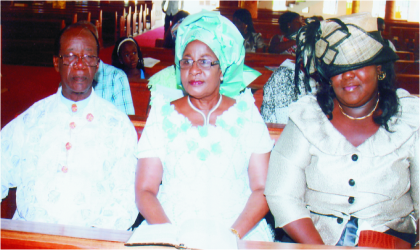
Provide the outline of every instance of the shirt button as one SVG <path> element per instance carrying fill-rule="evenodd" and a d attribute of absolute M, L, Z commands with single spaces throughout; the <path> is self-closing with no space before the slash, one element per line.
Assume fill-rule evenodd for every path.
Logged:
<path fill-rule="evenodd" d="M 68 172 L 68 168 L 65 166 L 63 166 L 61 170 L 62 170 L 63 173 L 67 173 Z"/>
<path fill-rule="evenodd" d="M 343 223 L 343 219 L 341 218 L 337 218 L 337 222 L 338 224 L 342 224 Z"/>
<path fill-rule="evenodd" d="M 349 185 L 352 186 L 356 185 L 355 184 L 355 181 L 352 179 L 349 180 Z"/>
<path fill-rule="evenodd" d="M 72 112 L 77 112 L 77 105 L 76 104 L 72 104 L 71 106 Z"/>
<path fill-rule="evenodd" d="M 71 143 L 67 142 L 69 143 L 66 143 L 66 149 L 69 150 L 70 150 L 72 146 Z"/>
<path fill-rule="evenodd" d="M 69 125 L 71 129 L 74 129 L 76 126 L 75 122 L 71 122 Z"/>
<path fill-rule="evenodd" d="M 358 159 L 358 158 L 357 154 L 353 154 L 351 157 L 351 158 L 353 161 L 357 161 Z"/>
<path fill-rule="evenodd" d="M 348 202 L 351 204 L 353 204 L 355 200 L 355 198 L 353 197 L 349 197 Z"/>
<path fill-rule="evenodd" d="M 87 114 L 86 118 L 90 123 L 94 118 L 94 117 L 90 112 L 89 114 Z"/>

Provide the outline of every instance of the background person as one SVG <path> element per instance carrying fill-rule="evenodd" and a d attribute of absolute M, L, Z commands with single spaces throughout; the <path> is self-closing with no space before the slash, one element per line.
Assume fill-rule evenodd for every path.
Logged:
<path fill-rule="evenodd" d="M 231 229 L 240 238 L 248 240 L 273 241 L 272 232 L 263 218 L 268 213 L 268 207 L 263 193 L 269 156 L 273 143 L 269 136 L 267 128 L 260 115 L 249 90 L 239 95 L 240 91 L 247 86 L 243 68 L 245 53 L 242 36 L 230 21 L 216 12 L 202 12 L 187 17 L 178 28 L 175 52 L 176 74 L 177 83 L 181 84 L 188 95 L 170 103 L 158 93 L 154 94 L 153 104 L 144 130 L 138 145 L 138 164 L 136 186 L 136 201 L 140 212 L 147 220 L 142 224 L 152 224 L 169 223 L 179 226 L 188 221 L 206 221 L 223 225 L 229 234 Z"/>
<path fill-rule="evenodd" d="M 233 22 L 238 29 L 241 33 L 244 38 L 244 44 L 246 52 L 253 52 L 253 53 L 257 52 L 261 53 L 265 51 L 266 46 L 262 37 L 261 33 L 257 33 L 255 31 L 251 14 L 247 9 L 239 9 L 234 12 L 233 17 Z"/>
<path fill-rule="evenodd" d="M 140 79 L 146 79 L 145 74 L 143 58 L 142 54 L 138 45 L 136 41 L 133 38 L 123 37 L 118 39 L 114 47 L 112 55 L 112 65 L 117 68 L 122 69 L 128 77 L 129 82 L 139 82 Z"/>
<path fill-rule="evenodd" d="M 390 40 L 383 37 L 383 34 L 385 30 L 386 25 L 385 24 L 384 19 L 378 17 L 377 20 L 378 32 L 379 30 L 380 34 L 384 41 L 385 45 L 389 46 L 395 53 L 396 49 L 392 42 Z"/>
<path fill-rule="evenodd" d="M 180 24 L 189 14 L 187 11 L 179 10 L 174 16 L 172 20 L 172 23 L 169 29 L 165 31 L 164 38 L 164 42 L 163 47 L 171 49 L 173 49 L 175 48 L 175 44 L 177 28 L 178 28 Z"/>
<path fill-rule="evenodd" d="M 162 6 L 162 12 L 165 13 L 165 17 L 164 30 L 165 34 L 167 32 L 170 26 L 174 16 L 178 11 L 183 9 L 184 4 L 184 0 L 164 0 L 162 2 L 161 8 Z M 166 1 L 168 2 L 166 10 L 165 11 L 165 7 Z M 178 5 L 181 4 L 181 6 Z"/>
<path fill-rule="evenodd" d="M 304 69 L 308 75 L 315 71 L 319 74 L 320 86 L 315 98 L 309 94 L 290 106 L 289 121 L 271 154 L 265 194 L 271 210 L 275 218 L 277 227 L 282 227 L 293 240 L 300 243 L 391 248 L 410 248 L 418 238 L 419 172 L 419 100 L 401 88 L 395 92 L 393 62 L 399 58 L 388 46 L 384 46 L 377 31 L 376 20 L 366 12 L 321 22 L 315 21 L 300 30 L 297 57 L 297 63 L 305 58 Z M 323 35 L 313 40 L 315 34 Z"/>
<path fill-rule="evenodd" d="M 115 67 L 111 65 L 106 64 L 101 60 L 100 60 L 98 69 L 94 77 L 94 80 L 92 85 L 95 90 L 96 94 L 106 100 L 112 103 L 120 110 L 128 115 L 134 115 L 135 113 L 134 107 L 132 99 L 131 92 L 127 76 L 122 70 Z M 87 28 L 98 38 L 98 32 L 96 26 L 89 22 L 84 20 L 77 22 Z"/>
<path fill-rule="evenodd" d="M 304 24 L 302 17 L 298 13 L 287 11 L 279 16 L 278 22 L 281 33 L 276 35 L 271 38 L 269 45 L 268 52 L 271 53 L 278 53 L 294 55 L 296 54 L 296 41 L 290 38 L 289 36 L 294 33 L 298 31 Z"/>
<path fill-rule="evenodd" d="M 2 199 L 7 196 L 9 187 L 17 187 L 16 199 L 17 209 L 12 219 L 69 225 L 126 230 L 132 225 L 138 213 L 134 201 L 134 180 L 136 160 L 134 156 L 137 135 L 132 124 L 126 115 L 109 102 L 96 95 L 92 87 L 93 78 L 99 66 L 99 43 L 94 34 L 83 25 L 76 23 L 63 30 L 54 45 L 54 67 L 61 76 L 61 86 L 55 94 L 37 102 L 3 128 L 1 134 L 1 183 Z"/>

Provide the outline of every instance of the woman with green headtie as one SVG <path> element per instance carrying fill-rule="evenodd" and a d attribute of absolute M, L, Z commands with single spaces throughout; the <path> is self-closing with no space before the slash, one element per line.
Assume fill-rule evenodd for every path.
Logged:
<path fill-rule="evenodd" d="M 245 50 L 243 44 L 243 37 L 232 23 L 217 12 L 202 12 L 186 17 L 177 30 L 175 53 L 175 79 L 187 95 L 171 102 L 157 91 L 152 92 L 153 104 L 144 130 L 138 145 L 138 166 L 136 178 L 136 202 L 140 212 L 146 220 L 143 224 L 156 224 L 169 223 L 180 225 L 187 221 L 195 220 L 216 222 L 224 226 L 227 232 L 232 233 L 245 240 L 273 241 L 272 232 L 263 218 L 269 210 L 263 194 L 269 157 L 273 144 L 266 126 L 259 113 L 250 90 L 240 93 L 247 85 L 259 75 L 244 66 Z"/>
<path fill-rule="evenodd" d="M 376 18 L 371 17 L 369 13 L 361 13 L 320 22 L 314 20 L 300 30 L 297 36 L 296 73 L 302 64 L 305 74 L 317 77 L 320 85 L 315 96 L 305 96 L 289 106 L 289 120 L 271 155 L 265 193 L 271 210 L 276 220 L 276 227 L 281 227 L 295 241 L 301 243 L 388 248 L 410 248 L 418 244 L 419 202 L 419 98 L 402 89 L 394 89 L 395 74 L 392 63 L 399 58 L 383 41 L 377 29 Z M 295 81 L 300 79 L 296 74 Z"/>

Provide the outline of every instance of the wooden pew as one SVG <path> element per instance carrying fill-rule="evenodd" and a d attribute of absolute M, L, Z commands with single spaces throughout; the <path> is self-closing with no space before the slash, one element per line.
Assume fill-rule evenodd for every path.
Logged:
<path fill-rule="evenodd" d="M 135 109 L 135 115 L 143 117 L 147 117 L 149 109 L 150 98 L 151 94 L 149 89 L 147 85 L 148 81 L 142 78 L 142 82 L 130 82 L 130 89 L 132 97 L 134 109 Z"/>
<path fill-rule="evenodd" d="M 399 56 L 400 60 L 404 60 L 413 61 L 415 60 L 414 54 L 413 52 L 405 51 L 396 51 L 395 53 Z"/>
<path fill-rule="evenodd" d="M 397 50 L 408 51 L 414 51 L 415 34 L 419 32 L 419 27 L 413 28 L 393 26 L 389 28 L 389 36 L 393 42 L 397 49 Z M 417 53 L 418 55 L 418 50 Z"/>
<path fill-rule="evenodd" d="M 419 75 L 419 63 L 418 61 L 400 60 L 399 60 L 394 63 L 395 74 L 396 72 L 397 76 L 399 74 L 408 74 Z"/>
<path fill-rule="evenodd" d="M 78 248 L 97 249 L 130 249 L 123 245 L 128 240 L 132 233 L 131 231 L 83 227 L 45 223 L 13 220 L 1 219 L 1 248 L 6 249 L 35 249 L 39 248 L 60 249 L 74 249 Z M 337 246 L 325 246 L 301 244 L 270 242 L 250 241 L 238 240 L 238 249 L 289 249 L 293 248 L 298 249 L 337 249 Z M 171 249 L 166 247 L 149 246 L 145 249 L 155 248 L 160 249 Z"/>
<path fill-rule="evenodd" d="M 406 90 L 411 94 L 419 94 L 419 84 L 420 82 L 419 75 L 405 74 L 398 74 L 396 77 L 396 82 L 397 88 L 402 88 Z"/>

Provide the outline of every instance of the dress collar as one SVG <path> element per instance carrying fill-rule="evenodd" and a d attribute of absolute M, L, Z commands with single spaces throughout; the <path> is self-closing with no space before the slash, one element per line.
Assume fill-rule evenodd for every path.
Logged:
<path fill-rule="evenodd" d="M 378 131 L 359 146 L 355 147 L 333 126 L 321 109 L 318 104 L 315 96 L 309 95 L 303 97 L 298 101 L 290 105 L 289 117 L 304 135 L 309 142 L 321 151 L 327 154 L 342 155 L 346 155 L 350 152 L 357 152 L 369 156 L 382 156 L 392 152 L 406 142 L 419 128 L 419 98 L 411 95 L 406 91 L 398 88 L 397 93 L 400 105 L 398 113 L 390 119 L 388 123 L 391 133 L 387 131 L 381 126 Z"/>

